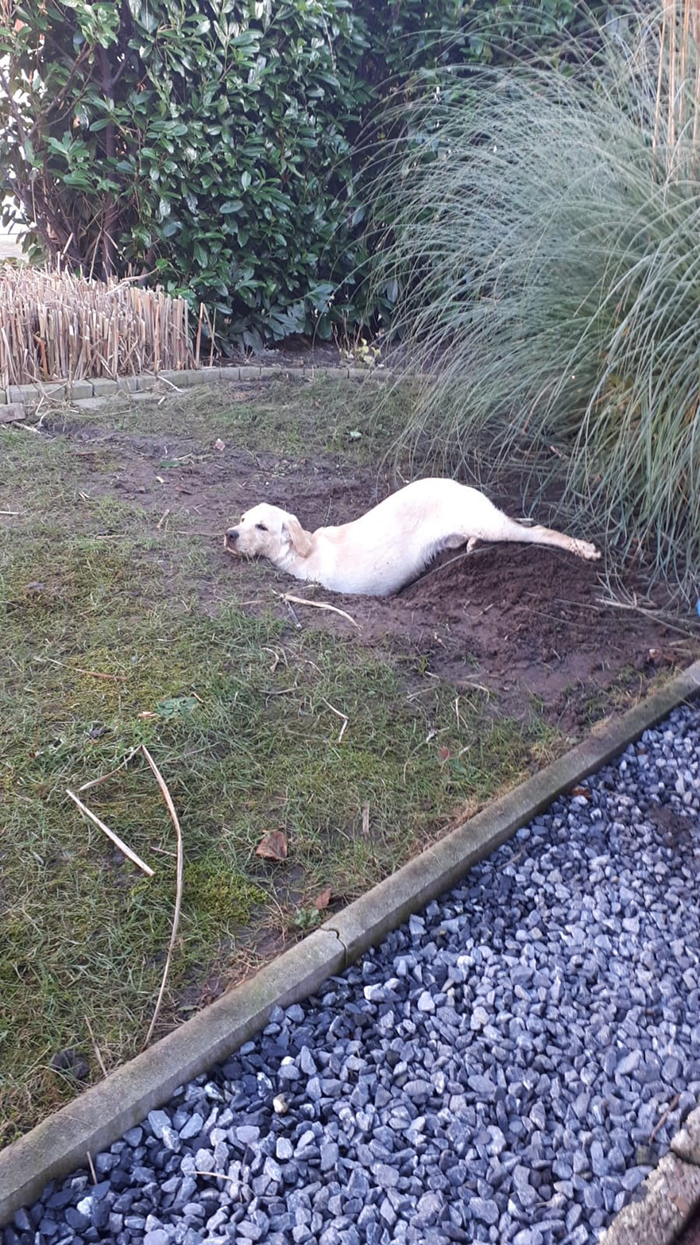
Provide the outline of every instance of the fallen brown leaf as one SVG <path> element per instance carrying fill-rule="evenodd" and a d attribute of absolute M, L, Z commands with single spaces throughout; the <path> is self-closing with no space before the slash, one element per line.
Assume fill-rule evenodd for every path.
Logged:
<path fill-rule="evenodd" d="M 451 755 L 450 749 L 446 747 L 441 747 L 439 750 L 439 757 L 442 762 L 444 762 L 450 759 Z"/>
<path fill-rule="evenodd" d="M 577 786 L 572 789 L 571 794 L 573 796 L 578 796 L 590 800 L 591 796 L 591 790 L 584 786 Z"/>
<path fill-rule="evenodd" d="M 288 853 L 286 836 L 283 831 L 275 830 L 265 834 L 256 848 L 256 855 L 266 859 L 281 861 L 287 858 Z"/>
<path fill-rule="evenodd" d="M 321 911 L 328 907 L 331 897 L 331 888 L 327 887 L 319 894 L 313 902 L 313 906 L 318 910 Z"/>

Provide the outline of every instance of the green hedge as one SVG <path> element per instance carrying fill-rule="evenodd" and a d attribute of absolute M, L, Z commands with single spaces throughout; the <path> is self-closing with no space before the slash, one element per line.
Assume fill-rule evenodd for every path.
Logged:
<path fill-rule="evenodd" d="M 220 340 L 258 347 L 262 341 L 313 330 L 328 338 L 334 322 L 348 326 L 373 313 L 390 310 L 390 298 L 380 294 L 368 308 L 363 278 L 367 257 L 362 224 L 365 212 L 354 143 L 384 95 L 395 93 L 409 75 L 449 59 L 492 60 L 494 46 L 540 44 L 570 22 L 577 7 L 569 0 L 540 0 L 536 4 L 449 0 L 354 0 L 123 0 L 119 3 L 49 0 L 44 7 L 24 0 L 3 6 L 0 53 L 10 68 L 0 69 L 0 157 L 3 191 L 16 194 L 42 248 L 98 273 L 140 274 L 209 307 Z"/>

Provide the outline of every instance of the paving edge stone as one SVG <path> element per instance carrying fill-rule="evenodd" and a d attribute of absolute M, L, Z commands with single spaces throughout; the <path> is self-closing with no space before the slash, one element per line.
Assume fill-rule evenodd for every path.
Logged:
<path fill-rule="evenodd" d="M 700 1167 L 683 1162 L 672 1152 L 662 1158 L 657 1166 L 634 1196 L 634 1200 L 622 1209 L 599 1239 L 599 1245 L 672 1245 L 688 1222 L 700 1202 Z"/>
<path fill-rule="evenodd" d="M 390 380 L 396 375 L 389 369 L 376 369 L 348 366 L 301 365 L 297 367 L 278 364 L 273 366 L 253 365 L 215 366 L 198 369 L 165 370 L 115 378 L 90 378 L 65 382 L 53 381 L 11 387 L 9 393 L 0 389 L 0 405 L 10 400 L 35 403 L 46 397 L 62 401 L 68 400 L 79 406 L 97 397 L 111 397 L 118 392 L 139 392 L 155 387 L 160 381 L 172 392 L 195 386 L 210 384 L 248 382 L 295 377 L 314 379 L 324 375 L 338 378 Z"/>
<path fill-rule="evenodd" d="M 0 1227 L 21 1207 L 37 1200 L 48 1180 L 65 1176 L 105 1148 L 173 1095 L 175 1089 L 226 1057 L 265 1026 L 274 1006 L 288 1006 L 313 994 L 327 978 L 336 974 L 420 908 L 462 879 L 473 865 L 494 850 L 565 791 L 612 759 L 675 708 L 700 691 L 700 660 L 614 722 L 601 725 L 581 744 L 447 835 L 240 986 L 231 991 L 0 1152 Z M 627 1238 L 611 1238 L 605 1245 L 628 1245 Z M 700 1169 L 696 1169 L 700 1198 Z M 666 1245 L 659 1237 L 653 1245 Z"/>
<path fill-rule="evenodd" d="M 672 1151 L 682 1160 L 700 1167 L 700 1105 L 687 1118 L 683 1126 L 670 1143 Z"/>

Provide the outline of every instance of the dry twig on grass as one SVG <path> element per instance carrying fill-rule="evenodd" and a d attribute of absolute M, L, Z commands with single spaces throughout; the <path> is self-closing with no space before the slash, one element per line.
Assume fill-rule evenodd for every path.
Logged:
<path fill-rule="evenodd" d="M 159 992 L 154 1011 L 145 1042 L 145 1047 L 149 1045 L 160 1011 L 178 931 L 182 903 L 183 883 L 183 846 L 181 829 L 175 808 L 167 786 L 147 747 L 142 744 L 130 752 L 118 767 L 106 774 L 83 785 L 79 790 L 83 791 L 106 781 L 125 767 L 137 752 L 141 752 L 154 774 L 175 829 L 177 842 L 176 863 L 176 894 L 170 940 Z M 153 877 L 153 871 L 69 789 L 67 793 L 81 811 L 93 821 L 115 844 L 120 850 L 149 876 Z M 86 1019 L 97 1057 L 103 1072 L 107 1075 L 89 1023 Z M 163 849 L 153 848 L 165 854 L 173 855 Z"/>
<path fill-rule="evenodd" d="M 176 893 L 171 935 L 160 988 L 154 1011 L 145 1042 L 144 1047 L 149 1045 L 159 1014 L 165 990 L 178 930 L 182 900 L 183 882 L 183 848 L 181 828 L 169 791 L 161 775 L 146 746 L 142 744 L 141 750 L 157 781 L 172 820 L 176 835 L 177 845 Z"/>
<path fill-rule="evenodd" d="M 154 876 L 154 871 L 134 852 L 99 818 L 86 806 L 72 790 L 66 788 L 66 793 L 74 802 L 83 814 L 89 818 L 115 845 L 122 853 L 142 870 L 149 877 Z"/>
<path fill-rule="evenodd" d="M 287 603 L 293 603 L 299 605 L 311 607 L 332 612 L 339 615 L 347 620 L 358 629 L 361 629 L 360 624 L 347 612 L 326 602 L 319 602 L 298 597 L 288 593 L 276 594 Z"/>
<path fill-rule="evenodd" d="M 206 531 L 203 530 L 185 528 L 187 529 L 171 529 L 172 533 L 176 535 L 198 536 L 206 538 L 217 539 L 225 538 L 226 533 Z"/>

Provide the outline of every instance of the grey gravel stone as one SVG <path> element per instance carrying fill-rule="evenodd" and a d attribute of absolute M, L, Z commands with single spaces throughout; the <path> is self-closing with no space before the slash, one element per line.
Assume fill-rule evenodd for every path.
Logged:
<path fill-rule="evenodd" d="M 490 1225 L 494 1225 L 498 1222 L 499 1216 L 499 1209 L 497 1203 L 493 1200 L 489 1200 L 481 1198 L 473 1198 L 469 1204 L 469 1209 L 473 1217 Z"/>
<path fill-rule="evenodd" d="M 148 1118 L 148 1122 L 153 1133 L 157 1138 L 162 1139 L 164 1128 L 169 1128 L 171 1125 L 170 1117 L 166 1111 L 162 1110 L 154 1110 L 149 1113 Z M 157 1241 L 154 1245 L 158 1245 Z"/>
<path fill-rule="evenodd" d="M 327 1172 L 337 1164 L 339 1155 L 338 1145 L 334 1142 L 326 1142 L 321 1145 L 320 1151 L 321 1167 L 321 1172 Z"/>
<path fill-rule="evenodd" d="M 199 1135 L 204 1125 L 204 1118 L 195 1110 L 180 1130 L 180 1137 L 183 1141 L 188 1140 Z"/>

